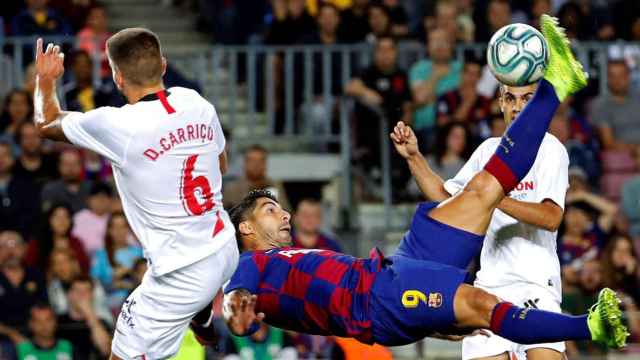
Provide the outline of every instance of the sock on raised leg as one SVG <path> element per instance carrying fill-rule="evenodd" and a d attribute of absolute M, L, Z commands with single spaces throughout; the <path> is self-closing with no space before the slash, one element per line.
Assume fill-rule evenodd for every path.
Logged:
<path fill-rule="evenodd" d="M 490 330 L 496 334 L 519 344 L 533 344 L 571 340 L 591 340 L 592 337 L 587 324 L 587 316 L 572 316 L 530 308 L 521 308 L 507 302 L 503 302 L 495 305 L 492 315 Z"/>
<path fill-rule="evenodd" d="M 505 193 L 508 194 L 526 175 L 534 163 L 540 146 L 551 121 L 560 103 L 552 85 L 547 80 L 541 80 L 534 96 L 512 123 L 503 136 L 497 149 L 486 165 L 484 169 L 494 176 L 501 184 Z"/>

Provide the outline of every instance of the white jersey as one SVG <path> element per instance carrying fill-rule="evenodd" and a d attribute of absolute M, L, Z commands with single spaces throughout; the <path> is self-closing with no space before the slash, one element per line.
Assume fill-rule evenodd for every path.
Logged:
<path fill-rule="evenodd" d="M 107 158 L 112 164 L 115 181 L 127 219 L 142 245 L 153 275 L 158 276 L 191 264 L 212 254 L 231 241 L 235 241 L 233 228 L 222 206 L 221 177 L 219 166 L 219 156 L 225 148 L 225 140 L 217 114 L 213 106 L 196 92 L 187 88 L 174 87 L 167 90 L 146 96 L 136 103 L 119 108 L 103 107 L 84 113 L 73 113 L 63 118 L 62 128 L 67 139 L 74 144 L 94 151 Z"/>
<path fill-rule="evenodd" d="M 549 290 L 557 300 L 561 300 L 560 266 L 557 254 L 557 232 L 552 232 L 522 223 L 496 208 L 490 224 L 481 251 L 480 270 L 477 274 L 476 284 L 482 287 L 492 288 L 517 283 L 531 283 L 539 285 Z M 568 154 L 562 143 L 552 135 L 547 133 L 543 140 L 533 166 L 526 176 L 509 195 L 513 199 L 537 204 L 548 198 L 564 209 L 566 192 L 568 188 Z M 478 147 L 469 160 L 454 178 L 444 182 L 445 190 L 453 195 L 464 187 L 476 173 L 482 170 L 498 146 L 501 138 L 489 138 Z"/>

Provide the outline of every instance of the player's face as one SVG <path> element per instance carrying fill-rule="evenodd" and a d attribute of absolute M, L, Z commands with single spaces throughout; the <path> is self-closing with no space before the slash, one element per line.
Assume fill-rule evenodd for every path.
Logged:
<path fill-rule="evenodd" d="M 503 113 L 506 124 L 509 125 L 524 108 L 533 96 L 537 88 L 537 83 L 520 87 L 515 87 L 504 85 L 502 85 L 500 100 L 500 106 Z"/>
<path fill-rule="evenodd" d="M 288 246 L 291 245 L 291 228 L 290 221 L 291 215 L 276 202 L 268 198 L 257 199 L 255 208 L 249 220 L 252 230 L 255 234 L 256 246 L 261 249 L 266 249 L 276 247 Z"/>

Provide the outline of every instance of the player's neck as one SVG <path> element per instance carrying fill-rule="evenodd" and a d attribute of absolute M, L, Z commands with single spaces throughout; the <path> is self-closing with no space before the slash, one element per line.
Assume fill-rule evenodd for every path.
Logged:
<path fill-rule="evenodd" d="M 162 82 L 156 85 L 145 87 L 132 87 L 124 90 L 124 94 L 129 104 L 134 104 L 147 95 L 151 94 L 156 93 L 165 89 L 164 85 Z"/>

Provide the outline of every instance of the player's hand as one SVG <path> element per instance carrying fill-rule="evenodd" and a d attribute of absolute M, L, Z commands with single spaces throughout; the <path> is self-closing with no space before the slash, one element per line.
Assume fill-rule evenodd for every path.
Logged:
<path fill-rule="evenodd" d="M 238 335 L 245 335 L 252 326 L 254 322 L 259 323 L 264 319 L 265 314 L 261 312 L 257 314 L 255 312 L 255 308 L 257 300 L 257 295 L 249 295 L 241 294 L 243 295 L 234 296 L 232 300 L 226 305 L 229 306 L 232 315 L 227 322 L 227 324 L 233 334 Z"/>
<path fill-rule="evenodd" d="M 415 134 L 411 128 L 406 126 L 402 121 L 398 122 L 390 136 L 397 151 L 400 155 L 406 159 L 419 154 L 418 143 L 417 138 Z"/>
<path fill-rule="evenodd" d="M 35 62 L 36 68 L 36 75 L 41 79 L 52 80 L 54 81 L 60 78 L 64 72 L 64 55 L 61 51 L 60 46 L 56 45 L 55 46 L 51 43 L 48 44 L 46 50 L 43 51 L 43 42 L 42 38 L 38 38 L 36 44 L 36 58 Z"/>

